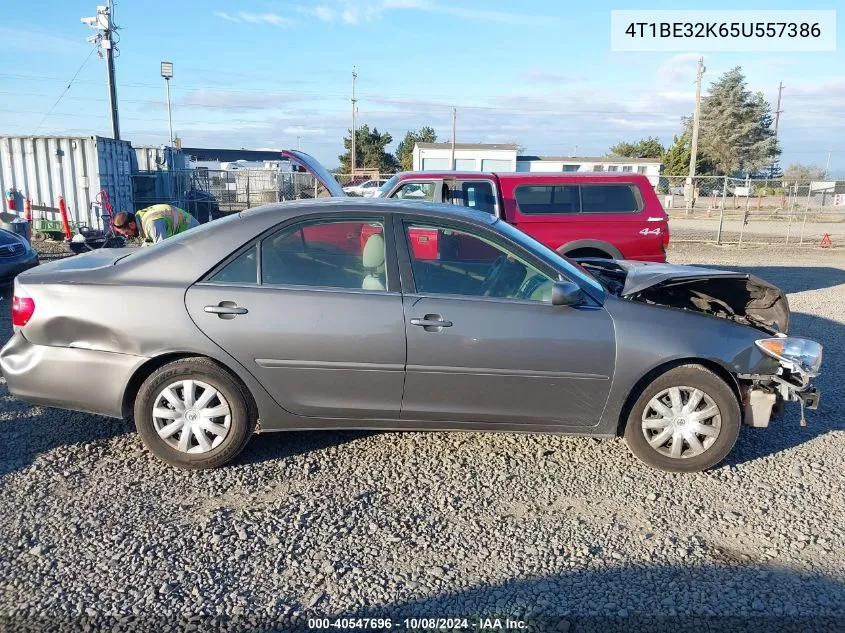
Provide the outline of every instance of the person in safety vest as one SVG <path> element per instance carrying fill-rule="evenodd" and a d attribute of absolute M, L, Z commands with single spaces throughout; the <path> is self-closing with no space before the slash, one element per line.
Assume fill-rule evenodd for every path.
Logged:
<path fill-rule="evenodd" d="M 113 219 L 113 228 L 122 235 L 129 238 L 142 237 L 145 242 L 157 243 L 192 228 L 199 226 L 199 222 L 190 214 L 179 208 L 168 204 L 158 204 L 143 209 L 135 213 L 121 212 L 115 215 Z"/>

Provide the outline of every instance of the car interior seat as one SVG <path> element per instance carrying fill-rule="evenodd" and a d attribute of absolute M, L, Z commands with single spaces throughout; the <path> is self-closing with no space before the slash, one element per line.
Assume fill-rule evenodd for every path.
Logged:
<path fill-rule="evenodd" d="M 385 281 L 385 242 L 382 234 L 374 234 L 368 238 L 363 250 L 362 257 L 362 264 L 367 273 L 362 282 L 362 289 L 369 290 L 386 290 Z"/>

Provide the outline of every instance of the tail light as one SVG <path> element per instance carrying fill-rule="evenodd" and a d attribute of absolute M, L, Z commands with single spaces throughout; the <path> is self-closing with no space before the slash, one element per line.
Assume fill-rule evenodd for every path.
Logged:
<path fill-rule="evenodd" d="M 18 327 L 22 327 L 26 325 L 34 314 L 35 308 L 35 303 L 33 298 L 25 294 L 17 287 L 13 298 L 12 313 L 12 325 Z"/>
<path fill-rule="evenodd" d="M 663 247 L 664 251 L 668 249 L 670 239 L 670 235 L 668 227 L 663 230 Z"/>

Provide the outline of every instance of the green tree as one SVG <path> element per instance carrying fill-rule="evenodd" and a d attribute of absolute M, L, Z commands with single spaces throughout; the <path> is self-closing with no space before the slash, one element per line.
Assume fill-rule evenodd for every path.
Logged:
<path fill-rule="evenodd" d="M 654 137 L 649 137 L 632 143 L 628 142 L 621 142 L 610 148 L 609 153 L 615 156 L 638 158 L 659 158 L 664 154 L 665 149 L 658 138 Z"/>
<path fill-rule="evenodd" d="M 735 67 L 725 73 L 711 85 L 709 92 L 702 100 L 699 136 L 699 152 L 720 175 L 744 176 L 767 175 L 781 153 L 774 132 L 770 106 L 761 93 L 751 93 L 746 87 L 745 77 L 740 67 Z"/>
<path fill-rule="evenodd" d="M 413 150 L 416 143 L 423 142 L 433 143 L 438 139 L 433 127 L 425 126 L 418 131 L 413 131 L 409 130 L 402 141 L 398 145 L 395 155 L 400 168 L 404 171 L 408 171 L 413 169 Z"/>
<path fill-rule="evenodd" d="M 662 157 L 663 169 L 663 175 L 670 176 L 681 176 L 688 175 L 691 152 L 689 135 L 685 132 L 679 135 L 675 135 L 671 146 L 667 148 Z"/>
<path fill-rule="evenodd" d="M 375 127 L 371 130 L 366 123 L 356 130 L 356 169 L 362 168 L 377 169 L 381 172 L 388 173 L 396 171 L 398 166 L 396 158 L 385 150 L 386 146 L 392 142 L 393 138 L 388 132 L 380 133 Z M 342 173 L 351 173 L 351 129 L 348 134 L 343 140 L 344 147 L 347 151 L 337 157 L 341 164 L 340 169 Z"/>
<path fill-rule="evenodd" d="M 823 180 L 827 177 L 826 170 L 822 167 L 815 165 L 811 165 L 795 163 L 789 165 L 783 172 L 782 179 L 787 182 L 792 183 L 806 184 L 815 180 Z"/>

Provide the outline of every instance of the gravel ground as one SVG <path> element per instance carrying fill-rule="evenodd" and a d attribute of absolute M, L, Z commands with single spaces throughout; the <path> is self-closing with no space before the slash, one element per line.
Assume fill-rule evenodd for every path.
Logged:
<path fill-rule="evenodd" d="M 358 616 L 393 619 L 393 629 L 417 628 L 401 619 L 412 616 L 469 618 L 470 625 L 482 618 L 517 619 L 533 631 L 688 630 L 845 631 L 845 427 L 842 376 L 845 335 L 845 258 L 840 251 L 744 249 L 680 245 L 671 248 L 672 261 L 727 266 L 751 271 L 785 287 L 794 311 L 794 330 L 826 344 L 821 406 L 803 429 L 793 406 L 768 429 L 745 429 L 728 464 L 706 474 L 671 475 L 653 471 L 634 460 L 621 441 L 509 434 L 316 432 L 256 436 L 236 464 L 210 473 L 173 471 L 152 457 L 126 422 L 26 405 L 0 390 L 0 630 L 308 630 L 308 617 Z M 8 308 L 2 308 L 1 340 L 9 336 Z"/>

